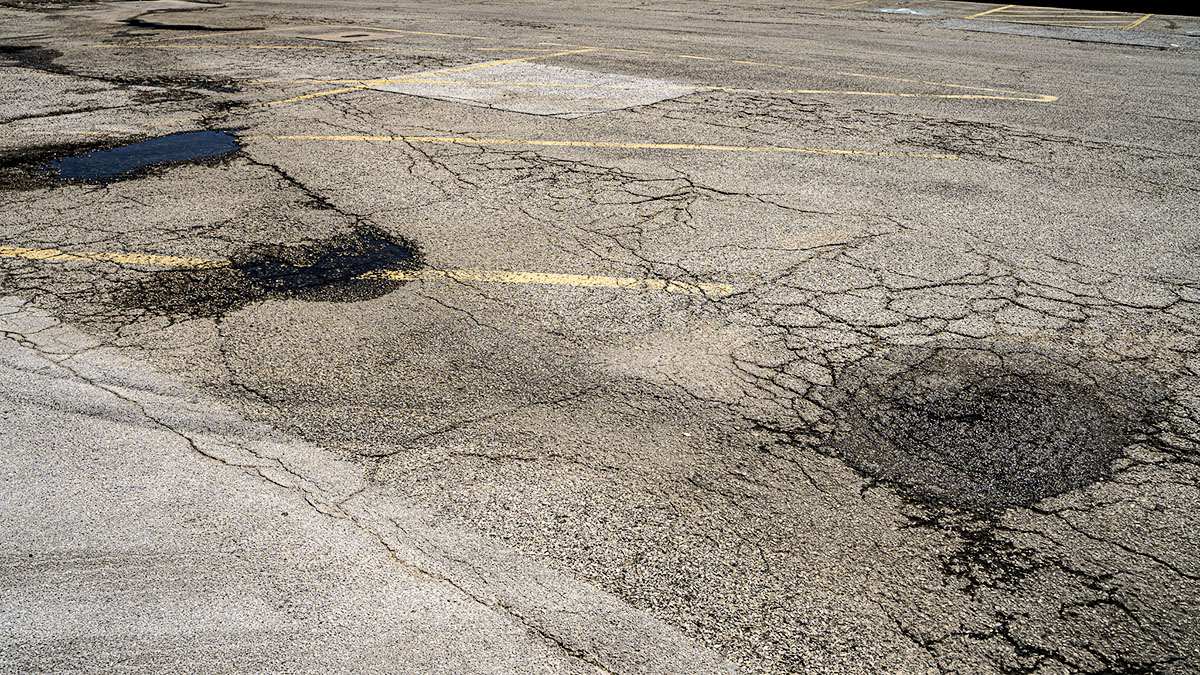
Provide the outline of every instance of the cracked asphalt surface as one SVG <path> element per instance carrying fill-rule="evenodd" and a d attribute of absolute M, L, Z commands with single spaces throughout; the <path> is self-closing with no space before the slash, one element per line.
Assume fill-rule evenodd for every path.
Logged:
<path fill-rule="evenodd" d="M 145 364 L 249 420 L 313 447 L 313 455 L 362 473 L 362 485 L 625 605 L 751 673 L 1200 673 L 1200 242 L 1196 52 L 944 29 L 924 18 L 812 3 L 504 3 L 448 5 L 251 1 L 225 5 L 153 0 L 147 2 L 7 3 L 0 9 L 0 282 L 10 305 L 51 316 L 121 363 Z M 237 151 L 99 180 L 63 180 L 44 168 L 55 159 L 201 129 L 236 134 Z M 539 672 L 646 670 L 578 638 L 582 630 L 521 605 L 515 592 L 487 607 L 520 616 L 520 630 L 556 645 Z M 1197 18 L 1152 16 L 1133 30 L 1166 37 L 1200 30 Z M 931 1 L 942 19 L 960 19 L 993 6 Z M 0 317 L 10 350 L 32 338 Z M 489 80 L 492 67 L 526 78 Z"/>

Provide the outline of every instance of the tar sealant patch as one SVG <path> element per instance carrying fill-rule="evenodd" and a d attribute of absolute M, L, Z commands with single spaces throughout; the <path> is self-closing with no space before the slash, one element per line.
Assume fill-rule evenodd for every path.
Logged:
<path fill-rule="evenodd" d="M 1111 465 L 1145 421 L 1159 394 L 1150 381 L 1134 381 L 1097 363 L 1071 367 L 1019 346 L 939 344 L 899 348 L 841 371 L 829 399 L 839 419 L 831 448 L 853 467 L 920 500 L 970 511 L 989 511 L 1025 505 L 1094 483 L 1111 473 Z"/>
<path fill-rule="evenodd" d="M 398 75 L 387 79 L 400 80 L 374 87 L 380 90 L 530 114 L 570 118 L 595 113 L 646 105 L 674 98 L 698 91 L 697 87 L 672 82 L 522 62 L 517 62 L 477 68 L 461 67 L 406 76 Z"/>

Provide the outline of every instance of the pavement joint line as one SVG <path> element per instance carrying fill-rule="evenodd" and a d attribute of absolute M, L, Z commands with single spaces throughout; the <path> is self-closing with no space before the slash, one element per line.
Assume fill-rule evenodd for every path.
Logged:
<path fill-rule="evenodd" d="M 426 269 L 422 270 L 381 270 L 358 275 L 357 279 L 381 279 L 399 281 L 445 280 L 466 282 L 568 286 L 586 288 L 608 288 L 725 296 L 733 293 L 732 285 L 726 283 L 692 282 L 663 279 L 539 272 L 461 269 L 444 270 Z M 129 265 L 193 269 L 233 269 L 229 260 L 151 254 L 77 251 L 0 246 L 0 257 L 51 262 L 87 261 Z"/>
<path fill-rule="evenodd" d="M 806 148 L 782 146 L 755 146 L 708 144 L 601 141 L 587 141 L 481 138 L 458 136 L 380 136 L 358 135 L 249 135 L 240 137 L 245 140 L 289 140 L 335 142 L 375 142 L 436 143 L 474 145 L 523 145 L 528 146 L 629 149 L 722 151 L 748 153 L 793 153 L 827 155 L 939 159 L 961 159 L 958 155 L 944 154 L 817 148 Z"/>
<path fill-rule="evenodd" d="M 795 70 L 824 74 L 830 72 L 842 76 L 884 80 L 889 81 L 988 92 L 992 95 L 977 95 L 976 98 L 982 98 L 1036 102 L 1053 102 L 1058 100 L 1059 96 L 998 88 L 930 81 L 882 75 L 837 71 L 825 71 L 805 66 L 736 59 L 727 59 L 668 52 L 565 43 L 542 42 L 538 44 L 580 48 L 596 51 L 604 51 L 665 56 L 686 59 Z"/>

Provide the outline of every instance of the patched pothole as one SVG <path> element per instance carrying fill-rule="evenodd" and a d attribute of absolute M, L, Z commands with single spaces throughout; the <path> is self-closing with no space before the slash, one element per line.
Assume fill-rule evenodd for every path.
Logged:
<path fill-rule="evenodd" d="M 1096 367 L 1085 373 L 1033 351 L 987 345 L 936 345 L 899 348 L 841 371 L 831 402 L 837 419 L 829 447 L 855 469 L 900 489 L 917 500 L 972 511 L 988 511 L 1026 505 L 1091 484 L 1110 474 L 1113 463 L 1144 425 L 1153 401 L 1152 386 L 1135 387 L 1114 372 L 1101 374 Z"/>
<path fill-rule="evenodd" d="M 177 269 L 154 272 L 114 295 L 118 306 L 157 315 L 209 317 L 235 310 L 253 302 L 274 298 L 332 302 L 347 302 L 367 300 L 387 294 L 405 282 L 382 273 L 415 269 L 419 261 L 419 253 L 413 245 L 374 230 L 360 229 L 352 233 L 312 244 L 290 246 L 272 245 L 255 247 L 232 256 L 228 265 L 191 269 Z"/>

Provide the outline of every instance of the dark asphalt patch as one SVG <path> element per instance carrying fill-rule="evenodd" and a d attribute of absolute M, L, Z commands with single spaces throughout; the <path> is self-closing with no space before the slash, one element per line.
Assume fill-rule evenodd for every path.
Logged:
<path fill-rule="evenodd" d="M 72 157 L 65 157 L 52 162 L 46 167 L 56 178 L 85 181 L 104 182 L 130 177 L 141 169 L 155 165 L 178 163 L 225 155 L 240 149 L 235 135 L 220 131 L 197 131 L 169 135 L 103 150 L 90 152 Z"/>
<path fill-rule="evenodd" d="M 65 70 L 59 66 L 55 65 L 54 61 L 63 55 L 60 51 L 33 45 L 0 45 L 0 66 L 20 67 L 61 74 L 65 74 Z"/>
<path fill-rule="evenodd" d="M 852 467 L 886 484 L 897 486 L 917 501 L 973 512 L 985 512 L 1026 505 L 1094 483 L 1110 474 L 1112 463 L 1145 425 L 1152 387 L 1144 387 L 1144 398 L 1131 398 L 1129 385 L 1114 378 L 1096 379 L 1094 374 L 1071 373 L 1060 364 L 1026 351 L 978 347 L 946 346 L 900 348 L 841 372 L 832 402 L 838 418 L 830 448 Z"/>
<path fill-rule="evenodd" d="M 160 30 L 205 31 L 217 32 L 238 31 L 246 31 L 263 30 L 259 27 L 216 27 L 197 24 L 167 24 L 149 21 L 137 17 L 126 19 L 120 23 L 133 27 Z"/>
<path fill-rule="evenodd" d="M 292 246 L 264 245 L 234 255 L 228 267 L 160 271 L 152 273 L 135 286 L 115 294 L 116 304 L 122 308 L 141 310 L 153 315 L 168 316 L 210 317 L 233 311 L 254 302 L 269 299 L 289 299 L 330 302 L 355 302 L 379 297 L 396 289 L 405 282 L 369 276 L 372 272 L 415 269 L 419 262 L 419 254 L 413 245 L 373 230 L 361 229 L 352 233 L 314 244 Z"/>

